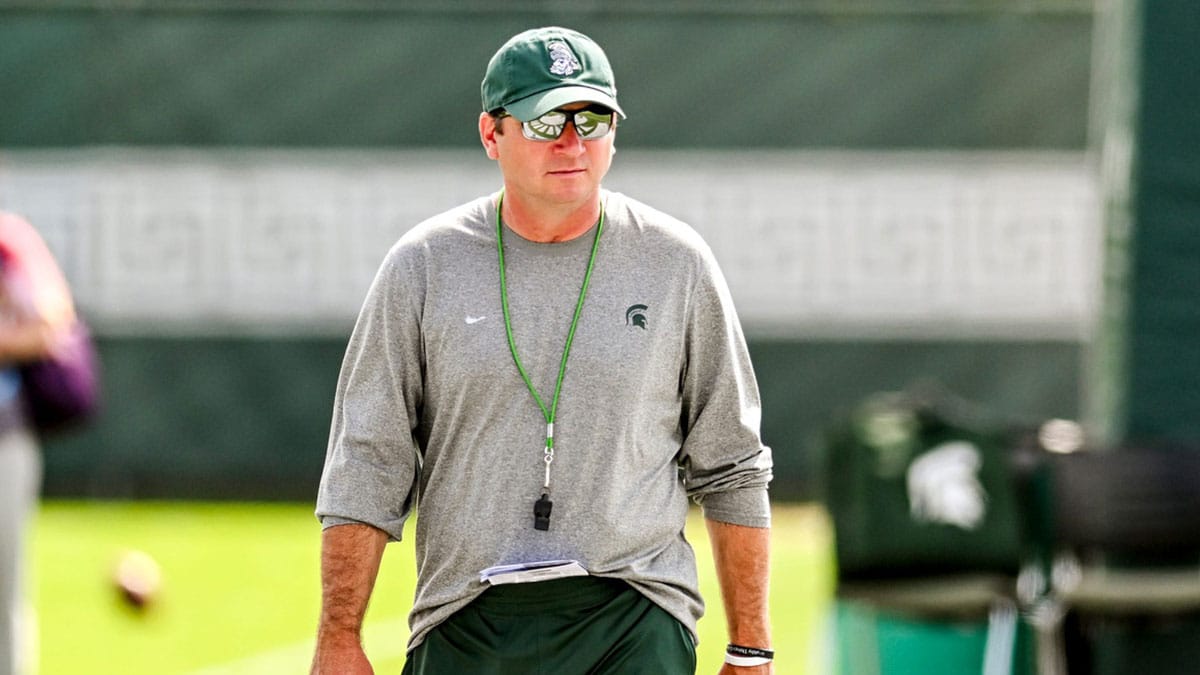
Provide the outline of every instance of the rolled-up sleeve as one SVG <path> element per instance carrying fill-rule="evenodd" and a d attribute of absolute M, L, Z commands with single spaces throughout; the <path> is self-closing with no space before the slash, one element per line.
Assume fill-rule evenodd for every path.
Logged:
<path fill-rule="evenodd" d="M 725 281 L 710 251 L 702 248 L 697 257 L 698 271 L 689 309 L 686 354 L 681 383 L 683 403 L 681 424 L 684 434 L 681 460 L 688 494 L 701 505 L 706 518 L 750 527 L 766 527 L 770 525 L 769 483 L 772 477 L 772 452 L 761 440 L 761 406 L 757 383 L 742 330 Z"/>
<path fill-rule="evenodd" d="M 386 532 L 392 540 L 399 540 L 416 498 L 421 453 L 415 435 L 423 393 L 423 359 L 420 335 L 420 296 L 423 291 L 422 276 L 411 252 L 398 245 L 390 251 L 370 288 L 349 341 L 335 393 L 330 435 L 316 503 L 316 514 L 324 527 L 356 522 L 368 524 Z"/>

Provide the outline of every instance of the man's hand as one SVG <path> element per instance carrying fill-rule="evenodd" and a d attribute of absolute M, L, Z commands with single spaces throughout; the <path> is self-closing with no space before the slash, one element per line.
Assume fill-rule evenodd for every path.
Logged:
<path fill-rule="evenodd" d="M 311 670 L 311 675 L 374 675 L 374 671 L 366 656 L 362 646 L 355 641 L 353 645 L 335 646 L 328 646 L 322 645 L 319 640 Z"/>
<path fill-rule="evenodd" d="M 22 363 L 36 361 L 50 357 L 65 344 L 69 330 L 39 319 L 31 319 L 16 323 L 6 322 L 0 325 L 0 363 Z"/>

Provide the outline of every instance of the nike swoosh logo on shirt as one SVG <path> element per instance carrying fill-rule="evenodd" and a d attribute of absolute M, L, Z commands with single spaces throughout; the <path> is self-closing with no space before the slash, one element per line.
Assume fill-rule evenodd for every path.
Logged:
<path fill-rule="evenodd" d="M 466 324 L 470 325 L 477 323 L 486 319 L 486 316 L 480 316 L 476 317 L 472 316 L 466 316 L 465 319 Z"/>

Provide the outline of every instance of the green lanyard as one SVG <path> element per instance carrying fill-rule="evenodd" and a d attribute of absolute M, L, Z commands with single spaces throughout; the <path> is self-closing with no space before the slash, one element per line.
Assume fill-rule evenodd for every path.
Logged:
<path fill-rule="evenodd" d="M 512 329 L 508 297 L 502 234 L 503 229 L 501 216 L 504 193 L 501 192 L 496 209 L 496 235 L 499 265 L 502 307 L 507 338 L 514 362 L 523 379 L 526 386 L 540 409 L 547 424 L 544 454 L 545 474 L 543 493 L 535 505 L 535 529 L 545 530 L 549 529 L 549 516 L 552 504 L 549 500 L 550 470 L 554 457 L 554 422 L 568 358 L 589 285 L 604 224 L 604 211 L 602 203 L 586 271 L 561 357 L 553 398 L 548 409 L 533 384 L 519 356 Z"/>

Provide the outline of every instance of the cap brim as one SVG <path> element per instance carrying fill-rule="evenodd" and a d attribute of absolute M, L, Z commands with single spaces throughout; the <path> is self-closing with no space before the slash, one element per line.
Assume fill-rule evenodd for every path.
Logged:
<path fill-rule="evenodd" d="M 518 120 L 523 122 L 532 120 L 552 110 L 574 102 L 589 102 L 601 104 L 617 112 L 623 118 L 627 117 L 614 98 L 595 88 L 584 86 L 563 86 L 544 91 L 505 105 L 505 110 Z"/>

